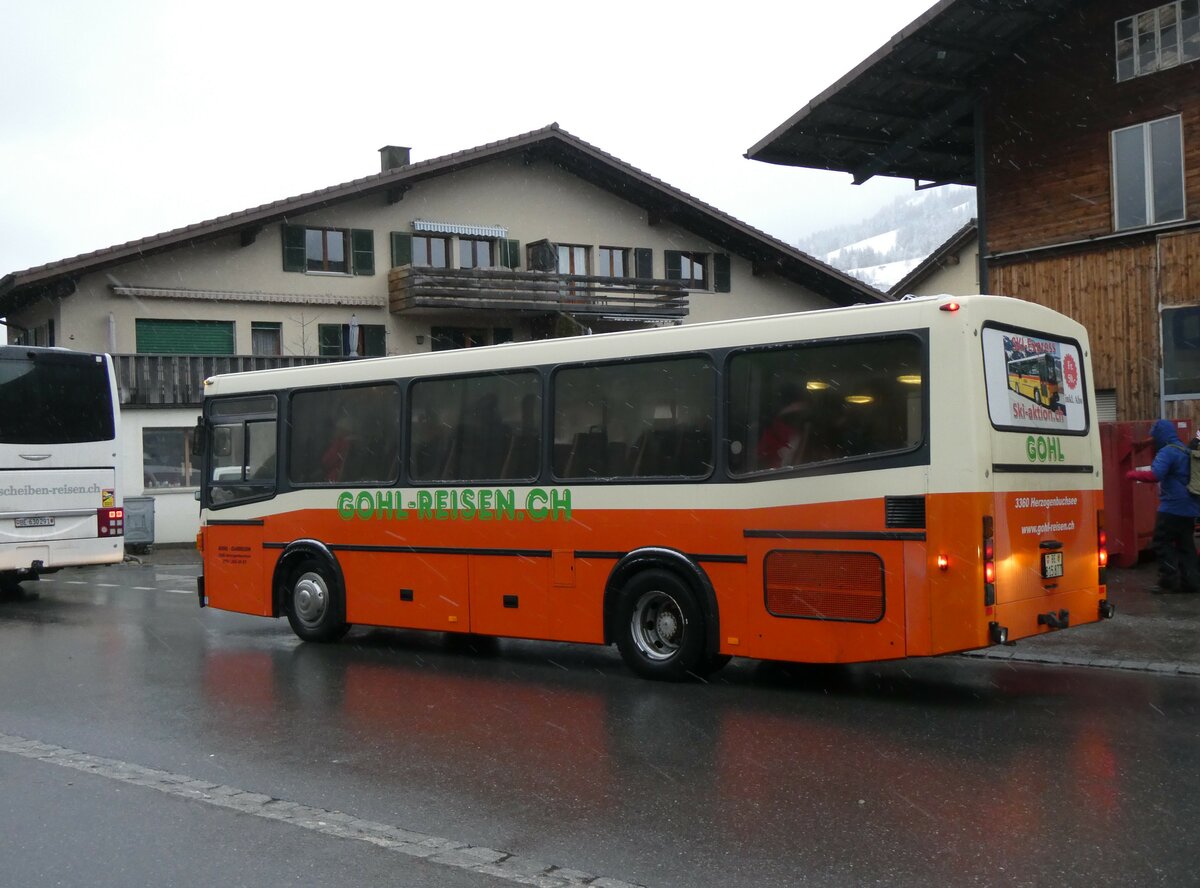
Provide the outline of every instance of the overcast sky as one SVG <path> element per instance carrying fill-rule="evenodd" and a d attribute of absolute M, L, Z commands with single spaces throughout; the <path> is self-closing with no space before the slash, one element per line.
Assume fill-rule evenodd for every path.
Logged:
<path fill-rule="evenodd" d="M 849 175 L 769 165 L 744 159 L 745 151 L 932 5 L 933 0 L 678 2 L 429 2 L 356 0 L 176 3 L 169 0 L 13 0 L 0 9 L 0 242 L 0 275 L 350 180 L 379 171 L 379 146 L 410 145 L 414 162 L 505 138 L 554 123 L 597 147 L 779 238 L 792 243 L 802 234 L 866 216 L 913 184 L 881 178 L 853 187 Z"/>

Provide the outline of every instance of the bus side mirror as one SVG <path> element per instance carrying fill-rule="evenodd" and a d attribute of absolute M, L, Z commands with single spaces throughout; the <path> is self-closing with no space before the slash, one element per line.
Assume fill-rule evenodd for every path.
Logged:
<path fill-rule="evenodd" d="M 205 446 L 205 437 L 207 429 L 203 417 L 198 419 L 191 438 L 191 446 L 190 448 L 192 457 L 199 457 L 204 454 Z"/>
<path fill-rule="evenodd" d="M 213 429 L 212 439 L 213 455 L 217 457 L 229 457 L 232 453 L 232 429 L 228 426 L 220 426 Z"/>

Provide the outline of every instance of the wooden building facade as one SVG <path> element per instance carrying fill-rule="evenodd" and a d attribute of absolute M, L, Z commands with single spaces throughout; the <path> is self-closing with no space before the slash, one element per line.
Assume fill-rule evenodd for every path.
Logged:
<path fill-rule="evenodd" d="M 748 156 L 765 161 L 846 170 L 859 182 L 878 174 L 910 177 L 921 182 L 974 184 L 978 188 L 980 289 L 1049 305 L 1085 323 L 1091 337 L 1094 379 L 1103 418 L 1130 420 L 1160 416 L 1200 420 L 1200 2 L 1189 0 L 1152 4 L 1146 0 L 942 0 L 866 61 L 751 149 Z"/>

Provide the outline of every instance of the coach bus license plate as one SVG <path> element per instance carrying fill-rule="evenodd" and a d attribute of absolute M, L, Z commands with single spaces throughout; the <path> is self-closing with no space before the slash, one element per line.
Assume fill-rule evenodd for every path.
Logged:
<path fill-rule="evenodd" d="M 56 519 L 52 516 L 37 516 L 31 517 L 15 518 L 15 527 L 19 528 L 40 527 L 45 527 L 54 526 Z"/>
<path fill-rule="evenodd" d="M 1042 554 L 1042 578 L 1055 578 L 1063 576 L 1063 552 L 1047 552 Z"/>

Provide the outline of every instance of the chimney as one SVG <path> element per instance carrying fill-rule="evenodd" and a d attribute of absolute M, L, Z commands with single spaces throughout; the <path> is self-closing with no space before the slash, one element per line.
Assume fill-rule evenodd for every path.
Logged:
<path fill-rule="evenodd" d="M 386 172 L 395 169 L 401 168 L 408 165 L 410 161 L 410 147 L 394 146 L 388 145 L 379 149 L 381 157 L 381 172 Z"/>

